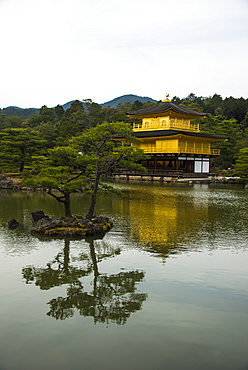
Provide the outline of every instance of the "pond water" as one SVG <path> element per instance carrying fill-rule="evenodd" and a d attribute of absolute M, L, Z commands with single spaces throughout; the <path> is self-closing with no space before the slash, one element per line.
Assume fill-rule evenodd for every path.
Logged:
<path fill-rule="evenodd" d="M 1 191 L 0 224 L 0 318 L 0 370 L 88 369 L 155 370 L 207 369 L 244 370 L 248 368 L 248 191 L 239 185 L 204 185 L 113 182 L 114 186 L 122 190 L 123 196 L 112 195 L 100 196 L 97 205 L 97 214 L 109 215 L 114 223 L 113 229 L 100 240 L 43 240 L 31 235 L 31 212 L 41 209 L 48 215 L 61 215 L 64 211 L 54 199 L 43 193 L 34 193 Z M 72 200 L 72 213 L 85 214 L 89 198 L 76 193 Z M 15 230 L 8 230 L 7 223 L 13 217 L 22 224 Z"/>

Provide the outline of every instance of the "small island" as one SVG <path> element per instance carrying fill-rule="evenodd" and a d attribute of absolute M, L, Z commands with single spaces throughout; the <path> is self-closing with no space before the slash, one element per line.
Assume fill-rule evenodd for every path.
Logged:
<path fill-rule="evenodd" d="M 103 235 L 111 229 L 113 225 L 112 221 L 106 216 L 96 216 L 90 220 L 78 215 L 75 215 L 71 217 L 50 217 L 44 214 L 44 212 L 40 210 L 32 213 L 33 222 L 34 224 L 31 230 L 32 234 L 43 235 L 49 237 L 63 237 L 82 238 L 88 236 L 97 236 Z"/>

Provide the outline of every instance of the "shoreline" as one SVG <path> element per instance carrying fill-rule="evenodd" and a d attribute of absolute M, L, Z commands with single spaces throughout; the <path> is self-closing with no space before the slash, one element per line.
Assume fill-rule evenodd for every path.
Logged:
<path fill-rule="evenodd" d="M 165 176 L 153 175 L 130 175 L 114 175 L 109 178 L 114 180 L 135 181 L 142 181 L 140 182 L 147 181 L 153 182 L 172 183 L 187 183 L 191 184 L 195 183 L 197 184 L 201 183 L 212 184 L 237 184 L 244 185 L 248 184 L 248 180 L 237 177 L 215 176 L 212 175 L 207 177 L 188 177 L 182 178 Z"/>
<path fill-rule="evenodd" d="M 132 174 L 128 175 L 124 174 L 120 174 L 116 175 L 112 175 L 106 179 L 116 180 L 148 182 L 174 183 L 202 184 L 232 184 L 243 185 L 248 186 L 248 180 L 237 177 L 216 175 L 217 176 L 211 175 L 207 177 L 188 177 L 182 178 L 166 176 L 152 175 L 138 175 Z M 47 191 L 38 187 L 34 188 L 21 186 L 21 179 L 15 175 L 9 175 L 0 174 L 0 189 L 10 190 L 17 191 Z"/>

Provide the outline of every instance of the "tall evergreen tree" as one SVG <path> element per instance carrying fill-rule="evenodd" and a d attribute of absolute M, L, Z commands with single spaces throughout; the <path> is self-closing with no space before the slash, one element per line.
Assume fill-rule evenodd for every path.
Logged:
<path fill-rule="evenodd" d="M 37 131 L 29 128 L 8 128 L 0 131 L 0 139 L 1 147 L 0 151 L 1 163 L 1 168 L 9 170 L 16 170 L 18 169 L 21 173 L 24 169 L 24 165 L 29 165 L 32 161 L 32 156 L 36 154 L 40 154 L 41 149 L 44 145 L 44 141 L 40 137 Z"/>

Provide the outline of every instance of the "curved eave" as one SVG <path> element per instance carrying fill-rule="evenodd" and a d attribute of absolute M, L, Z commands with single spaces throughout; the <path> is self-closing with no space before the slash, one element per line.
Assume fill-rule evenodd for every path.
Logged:
<path fill-rule="evenodd" d="M 140 118 L 138 119 L 146 118 L 150 118 L 155 117 L 153 118 L 162 117 L 170 116 L 180 118 L 186 118 L 191 120 L 193 119 L 202 118 L 206 117 L 207 114 L 195 115 L 191 114 L 181 113 L 175 111 L 171 109 L 169 109 L 169 110 L 161 112 L 156 113 L 142 114 L 134 114 L 126 113 L 127 116 L 133 118 Z"/>
<path fill-rule="evenodd" d="M 227 141 L 230 137 L 226 137 L 208 134 L 206 133 L 190 132 L 178 130 L 157 130 L 155 131 L 147 131 L 133 132 L 133 136 L 134 136 L 141 139 L 150 138 L 166 137 L 177 136 L 183 136 L 188 137 L 188 136 L 196 138 L 207 139 L 208 139 L 212 141 Z"/>
<path fill-rule="evenodd" d="M 129 112 L 126 112 L 126 115 L 130 117 L 137 118 L 147 117 L 160 116 L 165 116 L 173 114 L 176 115 L 182 116 L 186 116 L 191 119 L 200 118 L 200 117 L 204 117 L 208 114 L 207 113 L 194 111 L 180 106 L 175 105 L 174 103 L 168 102 L 163 102 L 156 105 L 146 108 Z"/>

